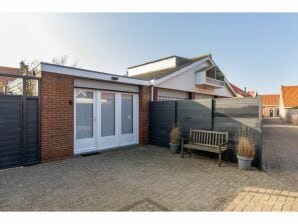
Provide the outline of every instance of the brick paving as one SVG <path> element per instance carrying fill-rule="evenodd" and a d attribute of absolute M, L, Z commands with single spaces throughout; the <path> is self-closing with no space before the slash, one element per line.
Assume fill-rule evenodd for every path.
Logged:
<path fill-rule="evenodd" d="M 240 171 L 236 164 L 224 162 L 221 168 L 217 166 L 217 160 L 197 155 L 181 159 L 179 154 L 171 154 L 167 148 L 146 145 L 118 151 L 113 151 L 87 157 L 80 157 L 23 168 L 18 168 L 0 171 L 0 210 L 37 211 L 158 211 L 257 211 L 298 211 L 298 193 L 291 188 L 261 171 L 254 169 L 247 171 Z"/>
<path fill-rule="evenodd" d="M 270 175 L 295 189 L 298 192 L 298 127 L 284 122 L 278 119 L 263 119 L 263 166 L 265 171 Z"/>

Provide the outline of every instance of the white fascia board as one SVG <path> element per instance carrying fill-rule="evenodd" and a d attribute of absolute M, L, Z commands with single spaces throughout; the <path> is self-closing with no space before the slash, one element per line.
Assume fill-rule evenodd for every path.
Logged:
<path fill-rule="evenodd" d="M 234 95 L 234 97 L 237 97 L 237 94 L 234 90 L 230 84 L 230 83 L 226 78 L 224 74 L 224 78 L 225 82 L 228 86 L 230 90 L 231 90 Z"/>
<path fill-rule="evenodd" d="M 183 68 L 170 74 L 163 77 L 154 81 L 154 85 L 157 85 L 170 79 L 174 77 L 175 77 L 181 73 L 186 72 L 188 70 L 192 69 L 194 67 L 204 63 L 205 62 L 211 59 L 212 58 L 208 57 L 202 60 L 200 60 L 187 66 L 186 66 Z"/>
<path fill-rule="evenodd" d="M 77 68 L 70 67 L 51 64 L 42 62 L 41 64 L 40 62 L 40 70 L 43 72 L 48 72 L 66 75 L 82 78 L 107 81 L 118 83 L 123 83 L 135 85 L 140 85 L 149 86 L 150 82 L 146 80 L 137 79 L 129 77 L 118 75 L 111 74 L 88 70 Z M 117 80 L 113 80 L 111 79 L 115 77 L 119 79 Z"/>
<path fill-rule="evenodd" d="M 231 90 L 235 97 L 237 97 L 237 94 L 231 86 L 229 81 L 228 80 L 225 75 L 217 65 L 218 70 L 223 74 L 225 83 L 227 84 L 230 90 Z M 213 65 L 214 64 L 216 67 L 216 64 L 212 58 L 210 58 L 210 59 Z"/>

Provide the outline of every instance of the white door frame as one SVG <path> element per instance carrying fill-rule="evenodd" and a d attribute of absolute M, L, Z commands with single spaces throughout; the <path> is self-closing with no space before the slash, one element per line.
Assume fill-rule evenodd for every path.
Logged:
<path fill-rule="evenodd" d="M 120 92 L 101 90 L 94 90 L 79 88 L 75 88 L 74 91 L 74 154 L 78 154 L 95 151 L 100 151 L 121 146 L 137 144 L 139 143 L 139 94 L 126 92 Z M 80 89 L 78 90 L 93 91 L 93 134 L 94 138 L 90 139 L 85 139 L 77 140 L 76 137 L 76 90 Z M 101 137 L 101 92 L 111 93 L 115 94 L 115 135 L 111 136 Z M 121 100 L 122 94 L 128 94 L 133 96 L 133 133 L 129 134 L 121 134 Z M 92 146 L 84 147 L 84 145 L 92 144 Z"/>
<path fill-rule="evenodd" d="M 96 105 L 97 99 L 96 95 L 96 91 L 88 89 L 81 89 L 79 90 L 91 92 L 93 93 L 93 138 L 88 138 L 76 140 L 76 106 L 77 102 L 76 95 L 76 90 L 78 90 L 79 89 L 74 89 L 74 154 L 78 154 L 83 153 L 87 151 L 95 150 L 96 148 Z"/>
<path fill-rule="evenodd" d="M 123 146 L 127 145 L 136 144 L 140 141 L 138 140 L 139 126 L 139 103 L 138 105 L 139 100 L 139 96 L 138 94 L 128 93 L 120 93 L 119 102 L 120 100 L 119 106 L 120 104 L 120 112 L 119 116 L 120 122 L 119 121 L 120 126 L 119 131 L 119 146 Z M 122 112 L 121 109 L 122 98 L 122 94 L 126 94 L 134 96 L 133 97 L 133 132 L 129 134 L 122 134 L 121 119 Z"/>

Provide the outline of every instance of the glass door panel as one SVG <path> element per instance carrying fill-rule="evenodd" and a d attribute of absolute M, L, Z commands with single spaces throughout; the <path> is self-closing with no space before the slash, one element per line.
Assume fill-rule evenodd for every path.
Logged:
<path fill-rule="evenodd" d="M 133 133 L 133 95 L 127 94 L 122 94 L 121 103 L 121 134 L 128 134 Z"/>
<path fill-rule="evenodd" d="M 101 137 L 112 136 L 116 135 L 115 134 L 115 94 L 113 93 L 108 93 L 102 92 L 101 95 Z"/>
<path fill-rule="evenodd" d="M 90 150 L 95 148 L 95 143 L 94 124 L 95 120 L 94 107 L 94 92 L 89 90 L 77 89 L 75 91 L 75 153 L 78 153 Z"/>
<path fill-rule="evenodd" d="M 77 139 L 88 138 L 92 138 L 93 136 L 93 92 L 89 92 L 83 91 L 85 92 L 79 91 L 81 92 L 77 95 L 76 112 L 76 128 L 77 126 L 76 137 Z"/>

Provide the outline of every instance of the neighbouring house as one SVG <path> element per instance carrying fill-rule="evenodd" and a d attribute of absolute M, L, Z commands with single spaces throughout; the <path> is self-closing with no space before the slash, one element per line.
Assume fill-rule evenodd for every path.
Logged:
<path fill-rule="evenodd" d="M 249 90 L 248 93 L 251 97 L 257 97 L 258 96 L 258 92 L 254 90 Z"/>
<path fill-rule="evenodd" d="M 268 94 L 264 95 L 261 95 L 262 101 L 262 113 L 263 117 L 279 117 L 280 113 L 279 111 L 280 111 L 279 107 L 280 95 L 278 94 Z"/>
<path fill-rule="evenodd" d="M 281 119 L 286 120 L 290 122 L 294 122 L 294 120 L 298 120 L 298 86 L 281 86 L 280 98 L 279 105 L 280 115 Z"/>
<path fill-rule="evenodd" d="M 230 83 L 231 86 L 236 94 L 237 97 L 253 97 L 247 92 L 245 92 L 247 91 L 240 88 L 234 84 Z"/>
<path fill-rule="evenodd" d="M 213 60 L 211 54 L 210 54 L 192 58 L 186 58 L 174 55 L 127 68 L 127 76 L 135 78 L 150 81 L 151 89 L 151 100 L 154 101 L 175 100 L 196 99 L 227 97 L 236 97 L 237 95 L 227 79 L 223 73 Z"/>
<path fill-rule="evenodd" d="M 41 118 L 38 128 L 34 122 L 34 127 L 40 139 L 39 153 L 41 162 L 55 160 L 70 157 L 77 155 L 131 145 L 148 143 L 149 111 L 149 101 L 179 100 L 190 99 L 219 98 L 237 97 L 236 93 L 223 73 L 215 63 L 210 54 L 198 57 L 189 59 L 176 56 L 172 56 L 127 68 L 127 75 L 119 75 L 41 62 L 35 69 L 32 81 L 41 83 L 40 93 L 32 94 L 25 92 L 26 96 L 21 98 L 27 101 L 28 109 L 33 110 L 31 104 L 34 103 L 34 109 L 41 109 L 33 111 Z M 4 85 L 12 89 L 16 87 L 13 84 L 14 80 Z M 18 70 L 12 70 L 17 73 L 20 80 L 27 80 L 21 76 Z M 17 95 L 15 91 L 12 95 Z"/>
<path fill-rule="evenodd" d="M 15 80 L 19 80 L 18 79 L 10 76 L 3 76 L 6 75 L 12 75 L 14 76 L 21 75 L 21 71 L 19 68 L 9 67 L 0 66 L 0 94 L 9 94 L 9 93 L 13 94 L 13 93 L 15 94 L 20 92 L 20 88 L 22 88 L 22 86 Z M 15 82 L 15 86 L 14 84 Z"/>

